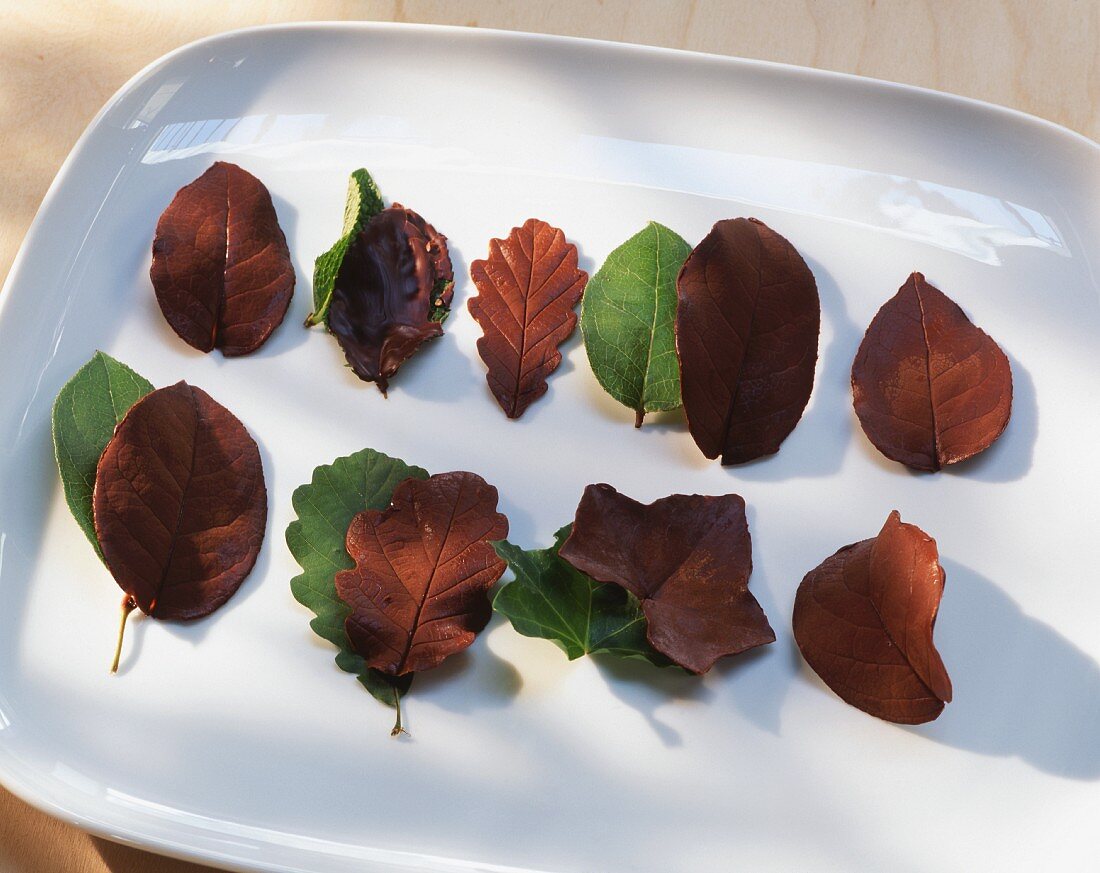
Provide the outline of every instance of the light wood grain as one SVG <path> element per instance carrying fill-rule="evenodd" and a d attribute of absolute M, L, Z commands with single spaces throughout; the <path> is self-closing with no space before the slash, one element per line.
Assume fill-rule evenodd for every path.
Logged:
<path fill-rule="evenodd" d="M 107 98 L 144 65 L 177 46 L 206 35 L 245 25 L 305 19 L 367 19 L 443 23 L 585 36 L 759 58 L 849 72 L 954 92 L 1025 110 L 1100 139 L 1100 0 L 729 0 L 639 0 L 508 2 L 501 0 L 380 0 L 276 2 L 253 0 L 117 0 L 113 3 L 66 0 L 0 0 L 0 274 L 5 275 L 48 185 L 80 132 Z M 206 868 L 163 859 L 87 836 L 30 808 L 0 789 L 0 871 L 7 873 L 195 873 Z"/>

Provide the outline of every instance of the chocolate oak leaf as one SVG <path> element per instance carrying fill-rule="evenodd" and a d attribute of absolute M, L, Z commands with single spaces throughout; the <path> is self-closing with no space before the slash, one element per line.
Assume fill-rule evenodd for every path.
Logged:
<path fill-rule="evenodd" d="M 935 720 L 953 695 L 950 680 L 933 642 L 933 631 L 945 581 L 934 540 L 914 525 L 902 523 L 898 511 L 892 512 L 877 537 L 846 546 L 805 576 L 796 595 L 793 621 L 794 637 L 805 660 L 829 687 L 846 702 L 874 716 L 897 723 L 914 724 Z"/>
<path fill-rule="evenodd" d="M 676 346 L 679 359 L 683 405 L 691 435 L 707 458 L 721 457 L 722 465 L 737 464 L 775 453 L 800 419 L 812 390 L 818 349 L 820 306 L 815 280 L 801 256 L 787 240 L 756 219 L 720 220 L 687 258 L 677 280 Z"/>
<path fill-rule="evenodd" d="M 150 275 L 160 308 L 172 329 L 188 344 L 204 353 L 218 347 L 225 356 L 245 355 L 259 348 L 284 319 L 296 280 L 287 245 L 268 190 L 258 179 L 234 164 L 218 161 L 190 184 L 179 190 L 157 224 Z"/>
<path fill-rule="evenodd" d="M 407 479 L 394 490 L 391 506 L 384 510 L 368 510 L 355 515 L 347 531 L 346 549 L 356 566 L 336 574 L 336 593 L 351 608 L 345 624 L 349 642 L 367 665 L 393 677 L 435 668 L 447 657 L 467 648 L 492 616 L 488 593 L 507 567 L 489 542 L 507 537 L 508 519 L 497 511 L 497 490 L 477 475 L 465 472 L 436 474 L 427 479 Z"/>
<path fill-rule="evenodd" d="M 733 655 L 776 640 L 762 609 L 747 587 L 752 568 L 751 545 L 743 498 L 734 494 L 721 496 L 671 495 L 646 506 L 616 491 L 610 484 L 588 485 L 577 509 L 572 532 L 558 552 L 562 558 L 597 581 L 616 583 L 639 599 L 648 624 L 647 637 L 652 647 L 693 673 L 704 673 L 722 656 Z"/>
<path fill-rule="evenodd" d="M 372 216 L 348 247 L 335 281 L 328 313 L 328 327 L 336 337 L 352 370 L 364 381 L 375 382 L 384 396 L 387 392 L 388 381 L 425 340 L 443 335 L 442 323 L 448 313 L 453 294 L 453 272 L 445 237 L 416 213 L 396 203 Z"/>
<path fill-rule="evenodd" d="M 1012 377 L 1008 358 L 995 341 L 970 321 L 956 303 L 926 281 L 921 273 L 913 273 L 895 296 L 883 305 L 868 327 L 853 364 L 852 385 L 855 410 L 866 436 L 885 456 L 914 469 L 932 471 L 972 456 L 989 447 L 1003 432 L 1011 415 Z"/>
<path fill-rule="evenodd" d="M 496 400 L 509 418 L 517 418 L 547 391 L 547 379 L 561 363 L 560 345 L 574 330 L 578 320 L 574 308 L 581 297 L 588 278 L 587 273 L 577 268 L 578 258 L 577 247 L 567 241 L 562 231 L 538 219 L 528 219 L 521 227 L 513 228 L 507 239 L 491 239 L 488 259 L 473 261 L 470 272 L 479 294 L 468 301 L 469 310 L 484 332 L 476 346 L 487 367 L 487 381 Z"/>

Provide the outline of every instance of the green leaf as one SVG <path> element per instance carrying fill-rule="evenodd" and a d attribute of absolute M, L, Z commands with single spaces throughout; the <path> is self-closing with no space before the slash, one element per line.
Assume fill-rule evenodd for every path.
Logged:
<path fill-rule="evenodd" d="M 639 428 L 646 413 L 675 409 L 681 405 L 679 374 L 675 345 L 674 329 L 677 301 L 676 278 L 691 249 L 690 245 L 671 229 L 651 221 L 645 228 L 613 251 L 589 282 L 584 292 L 580 322 L 585 345 L 592 369 L 599 382 L 610 395 L 636 413 L 635 425 Z"/>
<path fill-rule="evenodd" d="M 63 387 L 55 400 L 52 412 L 52 432 L 55 454 L 65 498 L 71 511 L 99 556 L 103 558 L 94 527 L 92 498 L 98 462 L 117 425 L 136 401 L 153 390 L 153 385 L 124 364 L 98 350 L 93 356 Z"/>
<path fill-rule="evenodd" d="M 411 684 L 412 675 L 394 678 L 367 667 L 363 659 L 350 648 L 344 624 L 350 610 L 336 594 L 335 573 L 355 566 L 345 547 L 346 533 L 353 517 L 365 509 L 384 509 L 389 506 L 393 491 L 399 483 L 410 477 L 427 479 L 427 471 L 370 449 L 363 450 L 314 469 L 311 482 L 298 487 L 292 495 L 292 504 L 298 518 L 287 527 L 286 543 L 304 572 L 290 580 L 293 596 L 317 616 L 309 623 L 315 633 L 338 647 L 336 662 L 341 669 L 356 674 L 366 689 L 379 700 L 391 706 L 397 705 L 397 694 L 404 694 Z"/>
<path fill-rule="evenodd" d="M 517 632 L 526 636 L 549 639 L 563 649 L 570 660 L 589 654 L 605 653 L 646 659 L 658 666 L 667 666 L 671 662 L 651 647 L 646 638 L 647 623 L 637 599 L 616 584 L 596 582 L 560 557 L 558 552 L 573 527 L 569 525 L 556 532 L 554 546 L 540 550 L 524 550 L 506 541 L 493 543 L 497 552 L 509 565 L 516 578 L 501 588 L 493 600 L 493 609 L 508 618 Z"/>
<path fill-rule="evenodd" d="M 313 283 L 314 309 L 305 322 L 308 327 L 327 321 L 327 314 L 336 278 L 348 248 L 365 223 L 384 208 L 380 192 L 367 170 L 360 168 L 350 175 L 341 237 L 330 249 L 315 260 Z"/>

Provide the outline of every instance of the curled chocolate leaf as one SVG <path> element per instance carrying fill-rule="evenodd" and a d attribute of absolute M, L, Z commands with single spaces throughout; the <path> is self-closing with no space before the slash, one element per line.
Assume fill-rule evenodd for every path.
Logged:
<path fill-rule="evenodd" d="M 756 219 L 720 220 L 685 261 L 677 281 L 676 347 L 679 358 L 683 405 L 691 434 L 706 458 L 720 457 L 723 465 L 746 462 L 775 452 L 800 419 L 812 390 L 818 349 L 820 306 L 815 280 L 801 256 L 787 240 Z"/>
<path fill-rule="evenodd" d="M 471 263 L 471 276 L 480 293 L 469 300 L 468 307 L 484 334 L 477 342 L 478 351 L 488 369 L 487 381 L 496 400 L 509 418 L 519 418 L 528 406 L 547 392 L 547 378 L 561 363 L 560 345 L 574 330 L 578 320 L 574 308 L 580 299 L 589 276 L 577 268 L 578 258 L 577 247 L 567 241 L 562 231 L 538 219 L 529 219 L 520 227 L 514 228 L 506 239 L 491 239 L 488 259 Z"/>
<path fill-rule="evenodd" d="M 852 384 L 855 410 L 865 434 L 884 456 L 917 470 L 932 471 L 975 455 L 990 446 L 1003 432 L 1011 415 L 1012 377 L 1008 358 L 993 339 L 970 321 L 956 303 L 926 281 L 921 273 L 913 273 L 895 296 L 884 304 L 870 324 L 853 363 Z"/>
<path fill-rule="evenodd" d="M 893 511 L 877 537 L 846 546 L 808 573 L 797 591 L 793 620 L 794 637 L 805 660 L 829 687 L 846 702 L 874 716 L 897 723 L 914 724 L 935 720 L 952 697 L 951 683 L 932 638 L 945 580 L 935 541 L 915 525 L 902 523 L 898 511 Z"/>
<path fill-rule="evenodd" d="M 639 599 L 648 624 L 647 637 L 652 647 L 692 673 L 705 673 L 719 657 L 738 653 L 776 640 L 762 609 L 747 587 L 752 568 L 751 545 L 743 498 L 734 494 L 721 496 L 671 495 L 646 506 L 618 492 L 608 484 L 588 485 L 576 512 L 572 533 L 558 551 L 561 557 L 596 581 L 617 583 Z"/>
<path fill-rule="evenodd" d="M 445 237 L 416 213 L 396 203 L 372 216 L 348 247 L 336 277 L 327 316 L 328 327 L 336 337 L 353 371 L 364 381 L 375 382 L 383 394 L 387 393 L 388 381 L 425 340 L 443 335 L 442 323 L 448 314 L 453 292 L 453 272 Z"/>
<path fill-rule="evenodd" d="M 179 192 L 157 222 L 150 275 L 160 308 L 172 329 L 189 345 L 206 353 L 217 347 L 227 356 L 245 355 L 259 348 L 284 319 L 296 282 L 287 244 L 268 191 L 258 179 L 234 164 L 219 161 Z"/>

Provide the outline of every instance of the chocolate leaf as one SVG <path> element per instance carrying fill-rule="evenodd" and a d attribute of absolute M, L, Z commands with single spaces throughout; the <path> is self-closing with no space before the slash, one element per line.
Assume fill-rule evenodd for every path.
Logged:
<path fill-rule="evenodd" d="M 389 380 L 425 340 L 443 335 L 442 324 L 453 296 L 453 273 L 445 237 L 416 213 L 395 204 L 373 216 L 348 246 L 335 281 L 328 312 L 328 326 L 339 342 L 353 371 L 363 380 L 376 382 L 382 393 L 386 395 Z"/>
<path fill-rule="evenodd" d="M 850 704 L 870 714 L 892 722 L 915 724 L 934 720 L 952 698 L 951 683 L 933 641 L 933 631 L 945 580 L 934 540 L 916 526 L 902 523 L 898 511 L 892 512 L 877 537 L 844 547 L 805 576 L 797 592 L 793 620 L 795 639 L 807 663 L 836 694 Z"/>
<path fill-rule="evenodd" d="M 342 669 L 356 675 L 363 686 L 377 699 L 390 706 L 396 706 L 395 692 L 404 694 L 411 682 L 412 673 L 398 680 L 371 668 L 351 647 L 344 626 L 351 609 L 336 594 L 335 573 L 353 568 L 354 564 L 345 547 L 346 535 L 352 519 L 366 509 L 382 510 L 389 506 L 395 487 L 408 478 L 427 479 L 427 471 L 371 449 L 365 449 L 315 468 L 310 482 L 299 486 L 293 493 L 291 502 L 298 517 L 286 528 L 286 543 L 303 572 L 291 580 L 291 590 L 297 600 L 316 614 L 309 624 L 315 633 L 338 648 L 336 663 Z"/>
<path fill-rule="evenodd" d="M 488 369 L 487 381 L 496 400 L 509 418 L 516 418 L 547 391 L 547 378 L 560 365 L 561 357 L 558 347 L 573 331 L 578 319 L 573 310 L 583 292 L 588 274 L 577 268 L 578 256 L 576 246 L 567 242 L 563 232 L 543 221 L 529 218 L 521 227 L 513 228 L 507 239 L 491 239 L 488 259 L 473 261 L 469 272 L 480 293 L 468 301 L 469 310 L 484 332 L 477 342 L 478 351 Z"/>
<path fill-rule="evenodd" d="M 71 511 L 98 555 L 103 557 L 95 532 L 92 497 L 98 462 L 117 425 L 136 401 L 153 390 L 153 385 L 125 365 L 98 350 L 88 363 L 81 367 L 59 392 L 52 409 L 52 433 L 56 460 L 66 501 Z"/>
<path fill-rule="evenodd" d="M 516 578 L 502 587 L 493 600 L 493 609 L 508 618 L 517 632 L 526 636 L 548 639 L 564 650 L 570 660 L 589 654 L 603 653 L 647 659 L 658 666 L 667 666 L 670 661 L 651 647 L 646 638 L 647 623 L 637 599 L 618 585 L 597 582 L 561 558 L 557 552 L 570 533 L 572 524 L 557 531 L 553 547 L 539 550 L 524 550 L 506 541 L 493 543 L 497 553 L 508 562 Z"/>
<path fill-rule="evenodd" d="M 679 358 L 683 404 L 691 434 L 706 458 L 721 456 L 722 465 L 746 462 L 775 452 L 800 419 L 812 391 L 818 348 L 820 305 L 814 278 L 801 256 L 787 240 L 756 219 L 720 220 L 687 259 L 677 279 L 679 301 L 676 322 L 676 345 Z"/>
<path fill-rule="evenodd" d="M 953 301 L 925 280 L 921 273 L 913 273 L 895 296 L 884 304 L 869 326 L 857 354 L 851 374 L 855 409 L 865 434 L 882 454 L 913 469 L 932 471 L 974 455 L 989 447 L 1003 432 L 1011 414 L 1012 378 L 1009 360 L 994 340 L 973 324 Z"/>
<path fill-rule="evenodd" d="M 328 310 L 336 279 L 348 248 L 367 221 L 383 209 L 383 202 L 378 188 L 366 169 L 360 168 L 352 173 L 349 179 L 341 236 L 331 248 L 315 260 L 313 283 L 314 310 L 306 319 L 305 326 L 309 327 L 327 321 Z"/>
<path fill-rule="evenodd" d="M 675 409 L 681 405 L 679 369 L 676 355 L 674 327 L 677 304 L 676 277 L 691 249 L 690 245 L 671 229 L 651 221 L 645 228 L 613 251 L 585 287 L 580 320 L 585 346 L 594 375 L 606 391 L 619 402 L 635 411 L 635 423 L 639 428 L 646 413 Z"/>
<path fill-rule="evenodd" d="M 245 355 L 259 348 L 283 320 L 292 296 L 295 278 L 287 244 L 268 191 L 258 179 L 234 164 L 218 161 L 193 182 L 181 189 L 158 220 L 150 274 L 160 308 L 173 330 L 189 345 L 206 353 L 217 347 L 227 356 Z"/>
<path fill-rule="evenodd" d="M 743 498 L 734 494 L 715 497 L 695 495 L 671 495 L 646 506 L 618 492 L 608 484 L 588 485 L 578 506 L 572 533 L 558 551 L 563 559 L 598 581 L 617 583 L 639 599 L 648 624 L 647 638 L 655 649 L 692 673 L 705 673 L 719 657 L 736 654 L 776 639 L 762 609 L 747 588 L 752 567 L 751 546 Z"/>
<path fill-rule="evenodd" d="M 445 658 L 467 648 L 490 619 L 491 609 L 488 593 L 506 567 L 489 542 L 507 536 L 507 519 L 497 511 L 497 490 L 473 473 L 456 472 L 432 475 L 428 480 L 407 479 L 394 490 L 391 506 L 385 510 L 368 510 L 355 515 L 348 529 L 346 547 L 356 566 L 335 574 L 337 595 L 351 608 L 345 626 L 353 649 L 373 668 L 396 677 L 438 666 Z"/>

